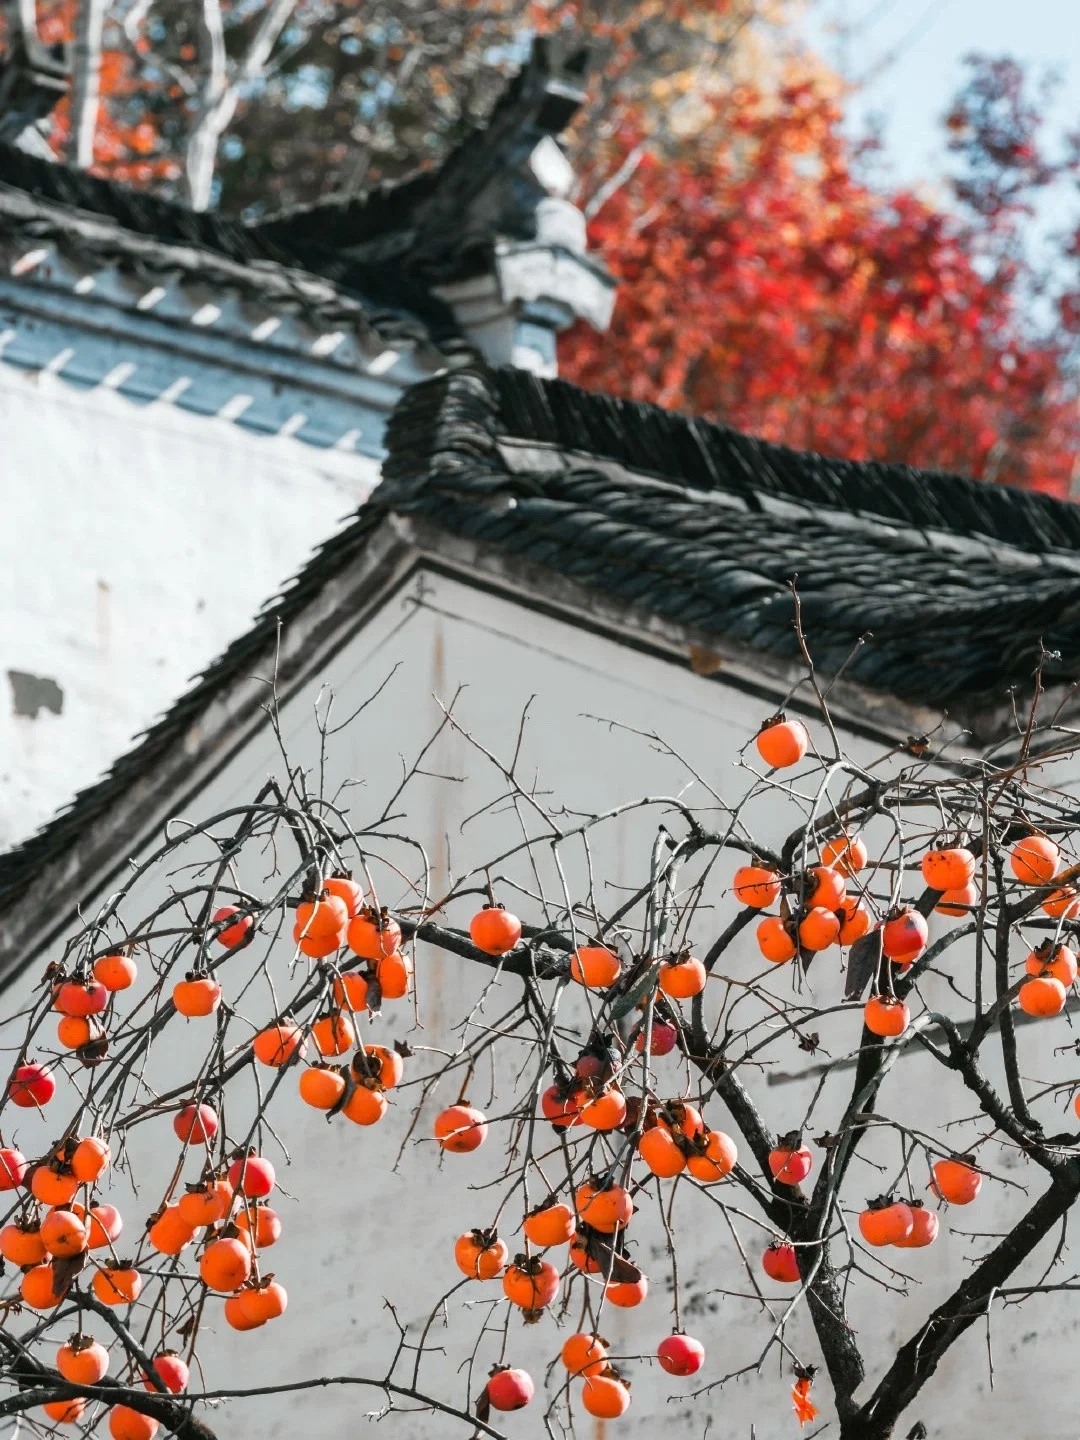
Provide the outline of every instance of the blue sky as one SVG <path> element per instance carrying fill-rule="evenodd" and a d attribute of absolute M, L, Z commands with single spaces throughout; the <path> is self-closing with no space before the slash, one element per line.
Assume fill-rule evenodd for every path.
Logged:
<path fill-rule="evenodd" d="M 833 63 L 855 78 L 873 76 L 855 103 L 854 113 L 874 111 L 885 120 L 886 153 L 893 174 L 902 181 L 934 185 L 940 180 L 945 153 L 940 120 L 963 77 L 963 57 L 973 49 L 993 55 L 1008 54 L 1039 66 L 1059 67 L 1064 78 L 1051 119 L 1056 128 L 1080 126 L 1080 0 L 816 0 L 811 0 L 808 22 L 815 45 Z M 846 42 L 830 30 L 830 22 L 846 21 L 851 30 Z M 1053 209 L 1064 218 L 1073 197 L 1062 196 Z"/>

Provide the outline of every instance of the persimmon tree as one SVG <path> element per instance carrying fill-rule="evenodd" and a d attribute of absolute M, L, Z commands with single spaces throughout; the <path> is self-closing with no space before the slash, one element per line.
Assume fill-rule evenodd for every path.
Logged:
<path fill-rule="evenodd" d="M 347 786 L 329 781 L 335 728 L 321 710 L 319 760 L 309 769 L 289 761 L 246 802 L 198 820 L 178 819 L 62 945 L 21 1008 L 8 1004 L 0 1031 L 11 1064 L 0 1100 L 3 1286 L 0 1332 L 0 1416 L 20 1416 L 26 1434 L 70 1425 L 128 1440 L 169 1432 L 192 1440 L 235 1434 L 219 1399 L 338 1385 L 370 1390 L 385 1414 L 426 1407 L 466 1434 L 510 1434 L 501 1413 L 531 1405 L 550 1436 L 626 1412 L 635 1371 L 657 1363 L 684 1401 L 709 1393 L 722 1408 L 729 1381 L 779 1362 L 776 1401 L 810 1422 L 826 1385 L 844 1440 L 886 1440 L 970 1326 L 1009 1324 L 1000 1311 L 1048 1290 L 1077 1288 L 1058 1249 L 1030 1265 L 1080 1196 L 1080 1138 L 1060 1117 L 1073 1103 L 1075 1046 L 1052 1047 L 1076 977 L 1078 816 L 1058 773 L 1076 759 L 1075 734 L 1034 709 L 1005 750 L 967 757 L 924 735 L 871 758 L 852 756 L 818 692 L 820 714 L 770 716 L 731 761 L 732 793 L 717 788 L 653 734 L 642 738 L 686 768 L 687 787 L 585 814 L 555 805 L 525 774 L 520 733 L 505 759 L 473 737 L 450 704 L 432 741 L 368 814 Z M 278 1327 L 285 1346 L 303 1276 L 275 1272 L 276 1194 L 304 1126 L 327 1126 L 337 1147 L 354 1147 L 367 1190 L 396 1162 L 380 1125 L 449 1185 L 469 1186 L 482 1157 L 497 1159 L 471 1191 L 475 1228 L 443 1235 L 444 1273 L 410 1277 L 431 1292 L 426 1322 L 398 1324 L 401 1339 L 386 1372 L 326 1374 L 278 1384 L 218 1370 L 213 1333 Z M 412 826 L 410 802 L 440 732 L 453 733 L 492 782 L 492 803 L 516 818 L 517 838 L 466 860 L 443 888 Z M 755 1307 L 757 1334 L 726 1334 L 723 1359 L 687 1330 L 686 1297 L 694 1241 L 732 1258 L 718 1290 Z M 926 1287 L 921 1317 L 899 1348 L 867 1353 L 850 1313 L 868 1291 L 880 1309 Z M 972 1208 L 993 1207 L 960 1285 L 942 1294 L 932 1252 Z M 967 1109 L 958 1123 L 916 1104 L 903 1077 L 919 1055 L 959 1088 Z M 628 825 L 644 856 L 630 891 L 599 868 L 606 834 Z M 800 1058 L 817 1074 L 802 1114 L 771 1097 L 763 1076 Z M 424 1028 L 429 971 L 438 950 L 458 966 L 450 1015 Z M 612 1307 L 637 1309 L 638 1353 L 615 1354 L 603 1336 Z M 1028 1080 L 1017 1036 L 1028 1021 L 1050 1037 L 1039 1050 L 1058 1077 Z M 451 1386 L 429 1384 L 436 1327 L 462 1368 Z M 415 1223 L 442 1224 L 438 1190 L 413 1195 Z M 551 1362 L 545 1375 L 521 1364 L 526 1348 Z M 303 1223 L 318 1236 L 321 1186 Z"/>

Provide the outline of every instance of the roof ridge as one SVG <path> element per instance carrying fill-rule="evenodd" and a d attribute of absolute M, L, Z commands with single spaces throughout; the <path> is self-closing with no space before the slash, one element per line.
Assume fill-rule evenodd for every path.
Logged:
<path fill-rule="evenodd" d="M 1040 493 L 981 481 L 955 473 L 927 471 L 896 463 L 843 460 L 774 444 L 721 424 L 664 410 L 652 404 L 582 390 L 563 380 L 544 379 L 521 371 L 498 370 L 493 379 L 499 422 L 516 438 L 569 451 L 580 450 L 705 491 L 721 489 L 747 496 L 749 474 L 758 495 L 771 495 L 909 525 L 963 535 L 978 534 L 1011 547 L 1040 553 L 1047 549 L 1080 550 L 1080 507 Z"/>
<path fill-rule="evenodd" d="M 588 63 L 588 49 L 564 36 L 536 36 L 528 59 L 505 87 L 486 121 L 473 123 L 438 166 L 356 195 L 338 192 L 251 222 L 251 233 L 268 236 L 302 255 L 309 246 L 381 259 L 399 256 L 412 272 L 438 284 L 461 278 L 497 235 L 520 239 L 534 239 L 536 204 L 548 194 L 540 180 L 529 172 L 525 163 L 543 138 L 559 135 L 586 99 L 582 78 Z"/>

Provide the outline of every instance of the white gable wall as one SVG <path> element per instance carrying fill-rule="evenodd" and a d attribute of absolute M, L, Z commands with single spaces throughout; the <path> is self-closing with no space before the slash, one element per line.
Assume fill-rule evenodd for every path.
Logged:
<path fill-rule="evenodd" d="M 106 385 L 74 386 L 50 372 L 0 364 L 0 478 L 5 502 L 0 537 L 0 850 L 20 841 L 99 775 L 251 621 L 255 613 L 362 502 L 378 479 L 378 461 L 349 449 L 314 448 L 289 434 L 267 435 L 161 400 L 140 404 Z M 282 394 L 280 424 L 288 422 L 290 398 Z"/>
<path fill-rule="evenodd" d="M 331 789 L 346 779 L 362 782 L 343 793 L 357 828 L 377 814 L 441 716 L 433 694 L 447 702 L 462 685 L 455 714 L 480 742 L 504 756 L 513 751 L 523 706 L 533 697 L 519 778 L 546 794 L 549 807 L 593 811 L 643 796 L 685 793 L 698 806 L 709 802 L 679 762 L 609 721 L 661 736 L 729 799 L 744 788 L 732 759 L 770 708 L 766 701 L 443 577 L 430 575 L 392 602 L 284 707 L 283 727 L 293 762 L 316 763 L 312 710 L 322 684 L 334 687 L 336 719 L 343 720 L 399 665 L 384 694 L 330 744 Z M 391 1299 L 402 1322 L 416 1328 L 457 1279 L 450 1250 L 458 1232 L 491 1221 L 496 1191 L 477 1188 L 497 1173 L 505 1125 L 477 1155 L 438 1161 L 429 1143 L 408 1142 L 397 1173 L 390 1173 L 418 1090 L 403 1089 L 386 1123 L 365 1132 L 340 1119 L 330 1126 L 293 1099 L 291 1076 L 278 1118 L 293 1164 L 267 1146 L 279 1169 L 285 1230 L 271 1267 L 290 1290 L 289 1313 L 255 1341 L 219 1325 L 200 1345 L 207 1387 L 280 1383 L 318 1374 L 379 1376 L 397 1340 L 383 1300 Z M 1062 1397 L 1040 1416 L 1040 1440 L 1073 1440 L 1076 1388 L 1070 1357 L 1075 1315 L 1066 1295 L 995 1320 L 996 1393 L 987 1390 L 983 1332 L 972 1330 L 898 1432 L 922 1417 L 933 1436 L 977 1440 L 990 1430 L 1026 1435 L 1032 1394 Z M 447 731 L 424 762 L 429 775 L 408 790 L 393 828 L 421 838 L 434 862 L 434 888 L 518 838 L 518 820 L 507 805 L 485 810 L 505 787 L 461 736 Z M 705 1342 L 709 1356 L 703 1382 L 756 1360 L 769 1329 L 753 1304 L 709 1292 L 748 1289 L 729 1231 L 712 1203 L 682 1186 L 675 1208 L 686 1328 Z M 581 1436 L 655 1436 L 658 1423 L 687 1440 L 713 1435 L 781 1437 L 797 1434 L 789 1403 L 790 1373 L 773 1354 L 763 1371 L 689 1407 L 666 1399 L 694 1388 L 631 1359 L 635 1401 L 627 1420 L 608 1428 L 581 1426 Z M 952 1212 L 937 1247 L 911 1256 L 910 1272 L 925 1283 L 906 1301 L 865 1283 L 853 1312 L 871 1373 L 965 1271 L 963 1259 L 986 1244 L 960 1232 L 993 1232 L 1023 1203 L 1018 1191 L 990 1183 L 976 1208 Z M 353 1440 L 360 1416 L 381 1406 L 377 1391 L 333 1390 L 232 1404 L 211 1421 L 222 1440 L 258 1433 L 271 1440 L 295 1436 L 317 1411 L 319 1434 L 330 1440 Z M 445 1048 L 483 979 L 469 963 L 422 948 L 417 958 L 420 1029 L 400 1002 L 370 1027 L 371 1037 Z M 446 1348 L 421 1369 L 420 1387 L 465 1405 L 498 1355 L 504 1311 L 496 1306 L 471 1386 L 458 1369 L 482 1327 L 487 1306 L 459 1301 L 498 1299 L 499 1287 L 476 1286 L 451 1298 L 449 1325 L 435 1324 L 430 1343 Z M 648 1355 L 671 1326 L 662 1237 L 653 1203 L 646 1201 L 632 1231 L 653 1292 L 638 1311 L 606 1312 L 602 1327 L 618 1356 Z M 899 1065 L 881 1108 L 900 1102 L 913 1126 L 969 1114 L 974 1106 L 929 1060 L 914 1056 Z M 633 819 L 595 838 L 592 850 L 601 906 L 645 876 L 653 827 Z M 210 815 L 247 799 L 283 764 L 265 732 L 219 774 L 188 814 Z M 794 1078 L 760 1076 L 753 1088 L 778 1131 L 800 1123 L 814 1090 L 813 1063 L 791 1041 L 775 1066 Z M 121 1178 L 111 1194 L 135 1232 L 176 1157 L 167 1118 L 132 1132 L 132 1157 L 154 1177 L 135 1200 Z M 507 1357 L 542 1378 L 564 1335 L 550 1320 L 527 1329 L 511 1317 Z M 207 1032 L 173 1021 L 150 1080 L 161 1091 L 185 1074 L 184 1036 L 204 1046 Z M 519 1053 L 475 1081 L 471 1098 L 496 1116 L 514 1100 Z M 47 1125 L 24 1117 L 4 1138 L 38 1154 L 75 1101 L 66 1085 Z M 383 1422 L 388 1433 L 408 1438 L 469 1435 L 447 1419 L 410 1416 Z M 810 1134 L 834 1123 L 851 1073 L 845 1070 L 818 1103 Z M 1029 1026 L 1021 1035 L 1039 1074 L 1052 1070 L 1050 1030 Z M 857 1016 L 847 1012 L 822 1032 L 831 1053 L 840 1054 L 858 1033 Z M 503 1421 L 507 1435 L 541 1440 L 539 1405 Z M 817 961 L 818 994 L 835 1000 L 838 960 L 830 954 Z M 788 1338 L 806 1361 L 818 1359 L 804 1316 L 796 1316 Z M 749 940 L 722 969 L 746 977 L 761 968 Z M 481 1024 L 504 1013 L 517 986 L 512 981 L 476 1015 Z M 257 1022 L 275 1009 L 268 993 L 256 989 L 240 1007 Z M 585 890 L 581 853 L 568 846 L 564 863 L 576 897 Z M 759 1254 L 765 1238 L 734 1212 L 731 1218 L 751 1255 Z M 767 800 L 753 821 L 775 843 L 780 821 Z M 881 1186 L 879 1171 L 859 1160 L 855 1168 L 869 1196 Z M 1010 1175 L 1037 1195 L 1042 1179 L 1014 1160 Z M 713 891 L 719 927 L 733 911 L 720 877 Z M 753 1208 L 733 1185 L 712 1193 L 743 1212 Z M 289 947 L 278 941 L 274 970 L 284 994 Z M 512 1248 L 521 1200 L 507 1206 L 502 1227 Z M 19 1010 L 26 993 L 20 984 L 5 994 L 3 1014 Z M 673 1095 L 683 1089 L 677 1064 L 660 1060 Z M 777 996 L 791 996 L 791 971 L 772 977 Z M 454 1089 L 426 1106 L 418 1137 Z M 554 869 L 539 856 L 543 884 L 556 896 Z M 715 1100 L 706 1115 L 722 1128 L 730 1122 Z M 145 912 L 161 895 L 148 886 L 138 905 Z M 515 900 L 525 918 L 537 919 L 538 906 Z M 584 1023 L 577 994 L 566 1017 Z M 526 866 L 503 868 L 532 886 Z M 464 925 L 470 910 L 459 905 L 449 919 Z M 695 926 L 695 943 L 706 946 L 710 933 Z M 888 1145 L 877 1153 L 894 1169 Z M 245 878 L 260 887 L 259 866 Z"/>

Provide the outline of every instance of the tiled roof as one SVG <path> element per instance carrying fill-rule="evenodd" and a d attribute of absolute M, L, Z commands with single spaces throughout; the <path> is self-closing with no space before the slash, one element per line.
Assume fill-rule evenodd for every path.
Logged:
<path fill-rule="evenodd" d="M 424 516 L 441 528 L 495 546 L 650 613 L 785 659 L 798 653 L 789 583 L 795 576 L 815 664 L 877 690 L 921 705 L 971 708 L 1002 704 L 1010 687 L 1028 688 L 1043 645 L 1059 655 L 1046 669 L 1049 683 L 1080 678 L 1080 509 L 1045 496 L 902 466 L 841 461 L 771 445 L 719 426 L 514 372 L 458 371 L 412 388 L 391 420 L 380 503 Z M 517 442 L 519 459 L 508 460 L 507 441 Z"/>
<path fill-rule="evenodd" d="M 91 276 L 112 270 L 144 282 L 143 293 L 158 285 L 207 289 L 287 315 L 300 315 L 325 329 L 344 322 L 364 340 L 425 344 L 455 337 L 458 332 L 449 308 L 397 265 L 383 266 L 335 256 L 315 271 L 267 237 L 213 214 L 198 214 L 179 206 L 47 161 L 10 146 L 0 145 L 0 240 L 7 271 L 34 283 L 49 272 L 47 262 L 54 257 L 77 274 Z"/>
<path fill-rule="evenodd" d="M 460 333 L 448 306 L 431 292 L 431 285 L 488 270 L 495 239 L 533 239 L 536 207 L 547 191 L 528 163 L 539 142 L 558 135 L 583 100 L 584 51 L 563 55 L 559 47 L 537 40 L 530 60 L 508 85 L 485 125 L 473 128 L 439 168 L 366 194 L 333 195 L 312 205 L 246 224 L 211 212 L 199 212 L 0 143 L 0 245 L 9 270 L 33 283 L 50 256 L 87 277 L 111 268 L 147 279 L 144 294 L 159 280 L 216 291 L 287 314 L 298 314 L 325 329 L 346 322 L 366 353 L 370 336 L 392 343 L 454 345 Z"/>

